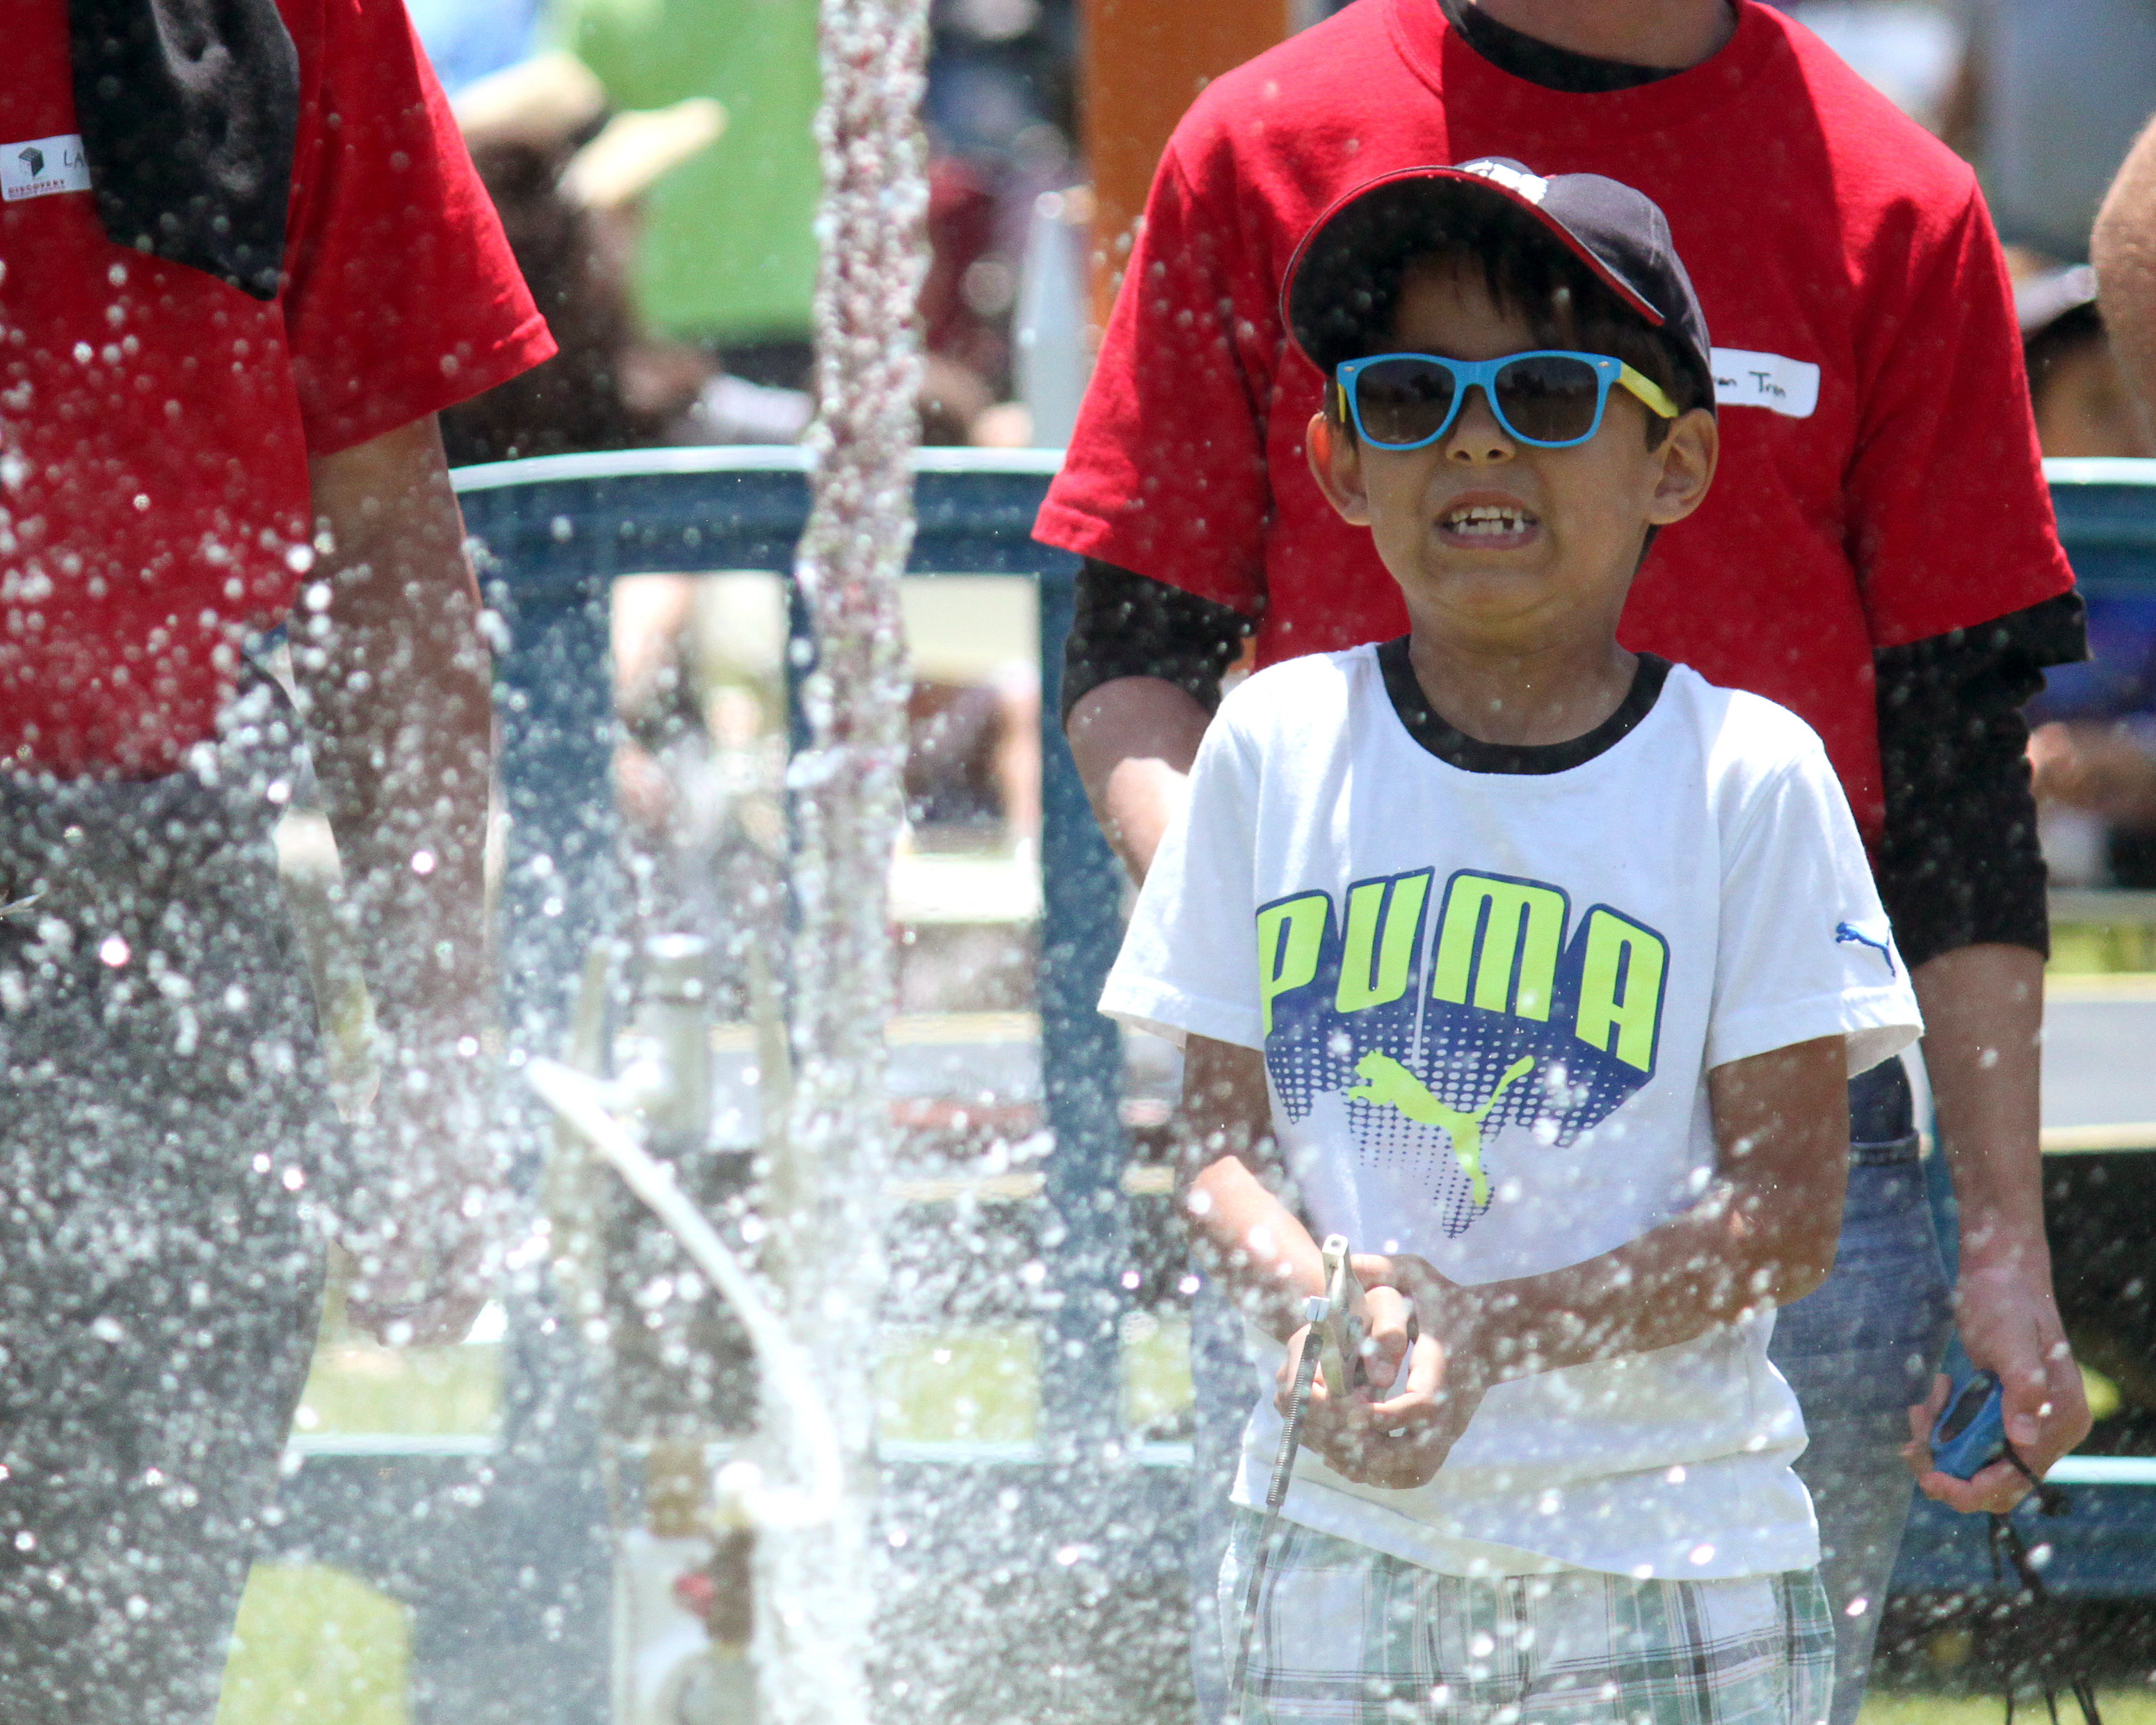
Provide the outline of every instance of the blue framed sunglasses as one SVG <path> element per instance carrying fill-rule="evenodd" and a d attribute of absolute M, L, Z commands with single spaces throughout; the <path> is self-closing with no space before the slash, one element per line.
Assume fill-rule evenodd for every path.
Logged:
<path fill-rule="evenodd" d="M 1611 356 L 1560 350 L 1524 352 L 1480 362 L 1460 362 L 1425 353 L 1393 353 L 1342 362 L 1335 369 L 1336 413 L 1353 424 L 1360 439 L 1373 446 L 1399 451 L 1422 448 L 1441 438 L 1454 423 L 1470 390 L 1480 386 L 1502 428 L 1522 444 L 1560 449 L 1585 442 L 1599 429 L 1612 384 L 1622 387 L 1658 416 L 1673 420 L 1680 411 L 1664 389 L 1629 364 Z"/>

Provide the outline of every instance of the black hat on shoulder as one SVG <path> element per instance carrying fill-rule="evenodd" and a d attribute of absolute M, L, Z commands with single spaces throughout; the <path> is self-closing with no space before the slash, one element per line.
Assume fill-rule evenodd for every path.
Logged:
<path fill-rule="evenodd" d="M 1614 179 L 1584 172 L 1543 177 L 1507 158 L 1485 157 L 1452 166 L 1422 166 L 1398 170 L 1366 182 L 1342 195 L 1313 223 L 1291 259 L 1282 296 L 1283 319 L 1296 343 L 1327 377 L 1341 361 L 1366 355 L 1389 328 L 1402 267 L 1410 259 L 1461 233 L 1515 214 L 1533 223 L 1573 257 L 1647 326 L 1666 332 L 1697 366 L 1712 402 L 1712 365 L 1705 319 L 1661 208 L 1643 193 Z"/>

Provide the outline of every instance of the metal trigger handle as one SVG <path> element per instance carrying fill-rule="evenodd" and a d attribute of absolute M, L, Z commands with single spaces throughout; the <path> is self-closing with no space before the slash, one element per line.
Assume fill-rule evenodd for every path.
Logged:
<path fill-rule="evenodd" d="M 1366 1380 L 1363 1343 L 1367 1332 L 1367 1309 L 1363 1290 L 1352 1269 L 1350 1249 L 1345 1236 L 1333 1234 L 1325 1240 L 1321 1249 L 1328 1312 L 1320 1327 L 1321 1361 L 1329 1395 L 1344 1395 Z"/>

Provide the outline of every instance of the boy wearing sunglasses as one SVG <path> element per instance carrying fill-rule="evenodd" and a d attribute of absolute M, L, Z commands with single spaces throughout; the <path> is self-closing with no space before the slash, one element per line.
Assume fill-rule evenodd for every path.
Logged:
<path fill-rule="evenodd" d="M 1318 1380 L 1255 1617 L 1241 1720 L 1675 1717 L 1811 1725 L 1829 1711 L 1834 1648 L 1811 1503 L 1789 1465 L 1804 1443 L 1796 1399 L 1766 1358 L 1774 1309 L 1817 1286 L 1833 1260 L 1849 1145 L 1845 1081 L 1915 1040 L 1922 1024 L 1844 798 L 1817 736 L 1784 708 L 1616 644 L 1617 619 L 1649 537 L 1691 514 L 1711 485 L 1718 446 L 1705 323 L 1659 208 L 1617 182 L 1488 160 L 1396 172 L 1351 193 L 1317 223 L 1289 267 L 1287 324 L 1329 385 L 1307 436 L 1312 469 L 1332 506 L 1370 535 L 1411 619 L 1406 637 L 1265 670 L 1226 698 L 1197 756 L 1188 801 L 1149 870 L 1102 1009 L 1184 1044 L 1183 1201 L 1201 1255 L 1245 1311 L 1269 1383 L 1247 1425 L 1221 1603 L 1232 1646 L 1260 1534 L 1257 1518 L 1327 1234 L 1348 1235 L 1368 1297 L 1369 1347 L 1352 1384 Z"/>

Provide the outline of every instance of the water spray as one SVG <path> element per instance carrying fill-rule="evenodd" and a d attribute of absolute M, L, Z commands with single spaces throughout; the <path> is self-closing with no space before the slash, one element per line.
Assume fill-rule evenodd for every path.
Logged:
<path fill-rule="evenodd" d="M 564 1122 L 580 1133 L 665 1224 L 737 1314 L 763 1368 L 767 1386 L 787 1404 L 808 1461 L 805 1491 L 767 1488 L 753 1465 L 737 1461 L 721 1471 L 722 1513 L 737 1512 L 759 1530 L 828 1524 L 837 1515 L 843 1490 L 843 1467 L 839 1436 L 808 1360 L 747 1271 L 676 1182 L 670 1169 L 650 1156 L 608 1106 L 613 1088 L 604 1081 L 544 1058 L 534 1058 L 525 1068 L 531 1086 Z"/>
<path fill-rule="evenodd" d="M 1240 1721 L 1244 1712 L 1245 1684 L 1265 1576 L 1270 1565 L 1281 1510 L 1293 1475 L 1315 1374 L 1322 1364 L 1330 1394 L 1344 1394 L 1363 1378 L 1363 1306 L 1362 1288 L 1353 1271 L 1348 1242 L 1342 1235 L 1329 1235 L 1321 1248 L 1327 1293 L 1306 1300 L 1303 1315 L 1307 1327 L 1265 1499 L 1264 1517 L 1245 1589 L 1239 1623 L 1237 1645 L 1229 1675 L 1230 1717 Z"/>

